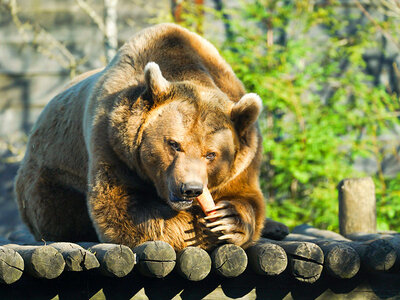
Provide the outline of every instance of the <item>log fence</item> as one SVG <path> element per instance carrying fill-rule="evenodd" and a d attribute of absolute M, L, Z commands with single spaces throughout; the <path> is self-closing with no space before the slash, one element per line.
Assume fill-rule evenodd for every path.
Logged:
<path fill-rule="evenodd" d="M 210 299 L 246 297 L 250 299 L 314 299 L 320 296 L 331 299 L 354 298 L 359 297 L 365 299 L 400 298 L 400 234 L 393 232 L 377 233 L 373 224 L 364 232 L 358 232 L 358 226 L 349 226 L 343 213 L 339 223 L 346 224 L 344 234 L 318 229 L 305 224 L 296 227 L 282 241 L 264 237 L 246 250 L 231 244 L 220 245 L 209 253 L 199 248 L 189 247 L 176 253 L 170 245 L 161 241 L 149 241 L 133 249 L 121 245 L 102 243 L 37 242 L 25 231 L 14 232 L 8 239 L 0 238 L 0 299 L 48 298 L 58 296 L 64 299 L 170 299 L 176 297 L 184 299 Z M 350 179 L 350 186 L 345 179 L 339 186 L 339 190 L 344 186 L 354 188 L 350 198 L 341 195 L 341 201 L 356 201 L 356 180 Z M 364 193 L 365 189 L 357 188 Z"/>

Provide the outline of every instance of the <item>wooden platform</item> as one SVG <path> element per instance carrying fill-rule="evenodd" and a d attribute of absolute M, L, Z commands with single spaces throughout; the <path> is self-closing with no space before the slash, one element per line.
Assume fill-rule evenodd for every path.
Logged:
<path fill-rule="evenodd" d="M 298 282 L 289 277 L 283 275 L 272 277 L 256 275 L 249 270 L 238 277 L 229 279 L 225 279 L 215 275 L 210 275 L 203 281 L 195 282 L 184 279 L 174 272 L 163 279 L 154 279 L 141 276 L 134 272 L 123 278 L 108 278 L 88 272 L 74 274 L 68 273 L 62 274 L 59 278 L 51 280 L 35 280 L 24 276 L 17 282 L 11 285 L 2 285 L 0 289 L 0 299 L 54 299 L 98 299 L 400 299 L 400 274 L 369 274 L 359 275 L 349 280 L 344 280 L 322 277 L 314 284 L 307 284 Z"/>
<path fill-rule="evenodd" d="M 14 241 L 3 239 L 1 248 L 10 250 L 0 254 L 0 299 L 84 299 L 263 299 L 400 299 L 400 235 L 395 233 L 387 234 L 357 234 L 352 236 L 352 240 L 343 237 L 338 234 L 304 225 L 298 227 L 282 241 L 263 239 L 257 244 L 245 251 L 234 245 L 222 245 L 209 254 L 198 248 L 188 248 L 178 254 L 165 242 L 148 242 L 134 249 L 119 245 L 84 243 L 79 244 L 63 243 L 39 243 L 31 241 L 28 247 L 17 234 Z M 22 262 L 22 266 L 11 265 Z"/>

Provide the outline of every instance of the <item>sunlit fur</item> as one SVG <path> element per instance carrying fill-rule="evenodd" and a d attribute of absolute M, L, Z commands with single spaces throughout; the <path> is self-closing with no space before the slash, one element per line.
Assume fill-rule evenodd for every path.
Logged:
<path fill-rule="evenodd" d="M 170 194 L 178 194 L 181 183 L 187 181 L 198 181 L 209 188 L 215 201 L 228 201 L 232 213 L 237 214 L 234 228 L 240 237 L 231 241 L 245 247 L 259 238 L 265 216 L 264 203 L 258 180 L 261 155 L 261 138 L 257 129 L 256 121 L 261 109 L 261 101 L 256 94 L 246 94 L 242 84 L 211 44 L 199 36 L 176 25 L 162 24 L 144 30 L 133 36 L 118 52 L 115 58 L 106 68 L 81 75 L 47 105 L 32 130 L 25 157 L 17 175 L 15 189 L 18 203 L 23 220 L 38 239 L 62 241 L 97 240 L 124 244 L 133 247 L 147 240 L 164 240 L 178 250 L 191 244 L 210 250 L 216 245 L 217 239 L 206 231 L 202 222 L 203 213 L 195 202 L 191 207 L 171 201 Z M 171 140 L 179 142 L 179 152 L 171 146 Z M 207 153 L 215 153 L 215 159 L 208 160 Z"/>

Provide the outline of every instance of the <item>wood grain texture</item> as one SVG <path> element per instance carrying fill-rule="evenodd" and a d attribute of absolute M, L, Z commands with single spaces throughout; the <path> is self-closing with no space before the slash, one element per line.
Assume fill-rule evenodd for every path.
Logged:
<path fill-rule="evenodd" d="M 3 247 L 9 248 L 17 252 L 23 258 L 24 262 L 25 269 L 28 274 L 37 278 L 53 279 L 61 275 L 64 270 L 65 262 L 62 255 L 54 248 L 50 246 L 28 246 L 13 244 L 8 244 Z"/>
<path fill-rule="evenodd" d="M 315 244 L 310 242 L 296 241 L 277 241 L 265 239 L 260 240 L 274 243 L 280 246 L 284 249 L 287 254 L 288 258 L 288 269 L 293 277 L 302 282 L 313 283 L 319 279 L 321 275 L 323 268 L 324 259 L 324 255 L 320 247 Z"/>
<path fill-rule="evenodd" d="M 211 259 L 208 253 L 204 250 L 200 248 L 194 247 L 188 247 L 183 250 L 177 253 L 177 257 L 176 268 L 179 274 L 186 279 L 193 281 L 198 281 L 202 280 L 210 273 L 211 269 Z"/>
<path fill-rule="evenodd" d="M 280 274 L 287 268 L 288 261 L 286 253 L 282 247 L 278 245 L 272 243 L 264 242 L 260 242 L 255 245 L 247 249 L 249 264 L 254 271 L 255 272 L 260 275 L 264 275 L 275 276 Z"/>
<path fill-rule="evenodd" d="M 9 248 L 0 246 L 0 282 L 6 284 L 10 284 L 15 282 L 19 280 L 23 273 L 24 269 L 24 261 L 20 254 L 13 250 Z"/>
<path fill-rule="evenodd" d="M 247 267 L 248 259 L 245 251 L 241 247 L 231 244 L 225 244 L 220 246 L 213 251 L 211 255 L 212 261 L 213 270 L 219 275 L 227 278 L 236 277 L 243 273 Z"/>
<path fill-rule="evenodd" d="M 148 241 L 138 246 L 133 249 L 137 256 L 137 268 L 140 273 L 144 275 L 149 277 L 162 278 L 166 276 L 171 273 L 175 266 L 176 262 L 176 254 L 174 250 L 171 245 L 162 241 Z"/>
<path fill-rule="evenodd" d="M 339 217 L 340 233 L 345 236 L 356 232 L 371 233 L 376 233 L 376 210 L 375 187 L 372 178 L 369 177 L 365 178 L 343 179 L 338 185 L 339 199 Z"/>
<path fill-rule="evenodd" d="M 130 273 L 135 265 L 136 259 L 135 255 L 129 247 L 122 245 L 102 243 L 101 244 L 87 243 L 80 243 L 81 246 L 89 251 L 94 254 L 100 264 L 98 269 L 103 275 L 111 277 L 123 277 Z"/>

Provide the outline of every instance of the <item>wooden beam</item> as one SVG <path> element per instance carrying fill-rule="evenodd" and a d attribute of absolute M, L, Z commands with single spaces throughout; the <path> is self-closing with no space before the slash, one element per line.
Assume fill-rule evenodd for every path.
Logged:
<path fill-rule="evenodd" d="M 340 182 L 338 186 L 339 198 L 339 217 L 340 233 L 345 236 L 358 232 L 369 233 L 376 233 L 376 209 L 375 188 L 374 183 L 371 177 L 366 178 L 361 178 L 345 179 Z"/>

